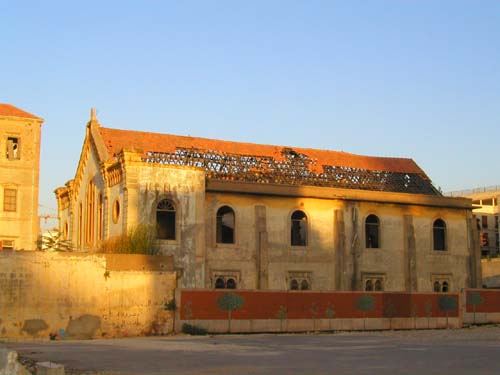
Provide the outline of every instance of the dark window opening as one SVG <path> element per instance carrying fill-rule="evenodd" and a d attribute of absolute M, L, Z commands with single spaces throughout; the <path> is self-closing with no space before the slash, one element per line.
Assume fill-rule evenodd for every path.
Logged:
<path fill-rule="evenodd" d="M 227 281 L 226 286 L 227 289 L 236 289 L 236 282 L 233 278 L 229 278 Z"/>
<path fill-rule="evenodd" d="M 449 291 L 449 286 L 447 281 L 444 281 L 442 284 L 442 292 L 446 293 L 447 292 Z"/>
<path fill-rule="evenodd" d="M 437 281 L 434 282 L 434 288 L 433 286 L 434 292 L 440 292 L 441 290 L 441 286 L 439 282 Z"/>
<path fill-rule="evenodd" d="M 231 208 L 227 206 L 222 206 L 217 212 L 217 243 L 234 244 L 235 226 L 235 216 L 234 212 Z"/>
<path fill-rule="evenodd" d="M 375 284 L 374 290 L 377 291 L 382 291 L 383 289 L 381 280 L 377 280 L 376 279 Z"/>
<path fill-rule="evenodd" d="M 493 203 L 493 199 L 491 197 L 490 199 L 486 199 L 482 200 L 482 205 L 485 206 L 491 206 L 495 203 Z"/>
<path fill-rule="evenodd" d="M 11 160 L 18 159 L 20 158 L 19 147 L 19 139 L 15 137 L 8 137 L 7 140 L 7 146 L 6 153 L 7 159 Z"/>
<path fill-rule="evenodd" d="M 495 225 L 495 229 L 498 229 L 499 228 L 498 219 L 498 215 L 495 215 L 494 217 Z"/>
<path fill-rule="evenodd" d="M 433 228 L 433 244 L 434 250 L 441 251 L 447 250 L 446 249 L 446 225 L 444 221 L 440 219 L 436 219 L 434 223 Z"/>
<path fill-rule="evenodd" d="M 482 215 L 481 219 L 482 227 L 483 228 L 488 228 L 488 216 Z"/>
<path fill-rule="evenodd" d="M 291 221 L 291 246 L 307 246 L 307 217 L 304 212 L 300 211 L 296 211 L 292 214 Z"/>
<path fill-rule="evenodd" d="M 165 199 L 160 201 L 157 207 L 156 215 L 157 231 L 157 239 L 176 240 L 176 211 L 173 203 Z"/>
<path fill-rule="evenodd" d="M 366 218 L 365 223 L 366 247 L 367 248 L 379 248 L 379 220 L 377 216 L 373 215 L 370 215 Z"/>
<path fill-rule="evenodd" d="M 373 284 L 371 280 L 367 280 L 365 284 L 365 291 L 373 291 Z"/>
<path fill-rule="evenodd" d="M 301 285 L 301 290 L 309 290 L 309 284 L 307 280 L 302 280 Z"/>
<path fill-rule="evenodd" d="M 4 191 L 4 195 L 3 210 L 5 211 L 12 212 L 16 212 L 17 210 L 17 191 L 18 190 L 14 189 L 5 188 Z"/>
<path fill-rule="evenodd" d="M 224 289 L 226 287 L 225 282 L 223 278 L 217 278 L 215 284 L 215 288 L 218 289 Z"/>
<path fill-rule="evenodd" d="M 291 282 L 290 289 L 293 290 L 298 290 L 299 288 L 299 284 L 297 280 L 295 279 L 294 278 Z"/>
<path fill-rule="evenodd" d="M 488 233 L 486 232 L 482 232 L 481 235 L 481 246 L 486 247 L 489 245 Z"/>

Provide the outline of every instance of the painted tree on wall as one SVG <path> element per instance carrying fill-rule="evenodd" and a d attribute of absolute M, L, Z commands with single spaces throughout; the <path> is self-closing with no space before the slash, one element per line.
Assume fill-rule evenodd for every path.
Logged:
<path fill-rule="evenodd" d="M 431 301 L 430 299 L 426 301 L 425 306 L 425 310 L 427 318 L 428 326 L 427 328 L 429 329 L 430 327 L 430 319 L 432 315 L 433 307 L 432 299 Z"/>
<path fill-rule="evenodd" d="M 477 306 L 483 304 L 484 302 L 483 298 L 479 292 L 469 292 L 467 296 L 467 304 L 469 304 L 473 306 L 473 324 L 477 323 L 476 322 L 476 310 Z"/>
<path fill-rule="evenodd" d="M 355 307 L 359 310 L 363 312 L 364 321 L 364 330 L 366 330 L 366 313 L 374 308 L 375 303 L 375 299 L 373 296 L 369 295 L 362 295 L 357 299 L 355 303 Z"/>
<path fill-rule="evenodd" d="M 317 330 L 316 329 L 316 320 L 318 316 L 319 312 L 318 304 L 315 302 L 314 301 L 311 305 L 310 309 L 311 317 L 313 321 L 313 331 Z"/>
<path fill-rule="evenodd" d="M 394 305 L 393 301 L 389 301 L 385 304 L 384 309 L 384 315 L 389 318 L 390 328 L 392 331 L 392 320 L 395 316 L 396 314 L 397 313 L 395 303 Z"/>
<path fill-rule="evenodd" d="M 416 303 L 412 303 L 410 310 L 410 314 L 413 319 L 413 329 L 416 329 L 417 327 L 418 309 L 418 307 Z"/>
<path fill-rule="evenodd" d="M 278 311 L 276 315 L 276 318 L 280 320 L 280 330 L 282 333 L 283 329 L 283 324 L 287 319 L 287 309 L 285 306 L 281 305 L 280 304 Z"/>
<path fill-rule="evenodd" d="M 218 299 L 216 303 L 219 308 L 223 311 L 227 312 L 228 320 L 228 332 L 231 332 L 231 324 L 232 312 L 238 309 L 243 306 L 244 302 L 244 298 L 236 294 L 232 293 L 223 293 Z"/>
<path fill-rule="evenodd" d="M 445 312 L 446 316 L 446 327 L 449 328 L 448 322 L 449 312 L 450 311 L 452 311 L 456 309 L 458 305 L 458 302 L 456 298 L 448 295 L 444 295 L 439 298 L 438 304 L 440 309 Z"/>
<path fill-rule="evenodd" d="M 331 321 L 334 317 L 335 319 L 336 313 L 334 309 L 334 305 L 330 303 L 327 304 L 325 311 L 325 317 L 328 319 L 329 323 L 329 330 L 332 331 L 331 322 Z"/>

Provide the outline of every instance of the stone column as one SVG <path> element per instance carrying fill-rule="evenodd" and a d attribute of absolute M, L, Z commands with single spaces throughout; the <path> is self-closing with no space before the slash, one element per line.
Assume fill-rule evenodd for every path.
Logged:
<path fill-rule="evenodd" d="M 417 270 L 416 247 L 415 234 L 413 222 L 413 216 L 406 214 L 404 217 L 404 270 L 405 290 L 408 292 L 415 292 L 418 290 L 417 277 Z"/>
<path fill-rule="evenodd" d="M 466 216 L 467 225 L 468 233 L 468 248 L 469 252 L 468 259 L 469 287 L 474 288 L 481 288 L 482 286 L 481 252 L 479 240 L 479 233 L 476 221 L 473 216 L 471 211 L 468 210 Z"/>
<path fill-rule="evenodd" d="M 348 290 L 347 284 L 346 280 L 348 279 L 346 276 L 347 273 L 345 261 L 345 251 L 346 253 L 345 244 L 345 232 L 344 213 L 342 209 L 336 209 L 334 212 L 334 226 L 333 230 L 334 238 L 334 255 L 335 259 L 334 270 L 335 290 Z"/>
<path fill-rule="evenodd" d="M 257 289 L 268 289 L 268 265 L 269 261 L 268 256 L 268 241 L 267 226 L 266 207 L 263 205 L 257 205 L 255 208 L 256 248 L 256 258 L 257 280 Z"/>

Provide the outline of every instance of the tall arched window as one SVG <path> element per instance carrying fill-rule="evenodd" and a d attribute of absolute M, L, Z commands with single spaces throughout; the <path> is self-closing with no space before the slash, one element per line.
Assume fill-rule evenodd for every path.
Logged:
<path fill-rule="evenodd" d="M 441 251 L 445 251 L 446 249 L 446 226 L 445 222 L 441 219 L 438 219 L 434 221 L 433 228 L 433 246 L 434 250 Z"/>
<path fill-rule="evenodd" d="M 303 211 L 298 211 L 293 212 L 291 219 L 291 246 L 307 246 L 307 217 Z"/>
<path fill-rule="evenodd" d="M 367 217 L 365 221 L 365 232 L 366 248 L 379 248 L 379 220 L 377 216 L 372 214 Z"/>
<path fill-rule="evenodd" d="M 367 280 L 365 284 L 365 291 L 373 291 L 373 284 L 371 280 Z"/>
<path fill-rule="evenodd" d="M 176 210 L 174 205 L 170 200 L 164 199 L 158 203 L 156 213 L 157 237 L 159 239 L 172 240 L 176 240 Z"/>
<path fill-rule="evenodd" d="M 216 239 L 217 243 L 231 244 L 235 243 L 235 215 L 233 209 L 228 206 L 223 206 L 218 209 L 217 214 L 217 222 L 216 229 L 217 237 Z"/>

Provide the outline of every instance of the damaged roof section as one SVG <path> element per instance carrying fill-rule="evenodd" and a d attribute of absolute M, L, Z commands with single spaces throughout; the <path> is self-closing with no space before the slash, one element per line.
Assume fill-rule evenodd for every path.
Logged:
<path fill-rule="evenodd" d="M 276 184 L 335 187 L 341 188 L 434 195 L 441 195 L 424 172 L 413 160 L 404 158 L 393 158 L 362 156 L 343 152 L 245 143 L 133 131 L 104 128 L 99 129 L 110 158 L 114 157 L 124 148 L 141 150 L 143 162 L 204 168 L 208 179 L 257 183 L 262 184 Z"/>

